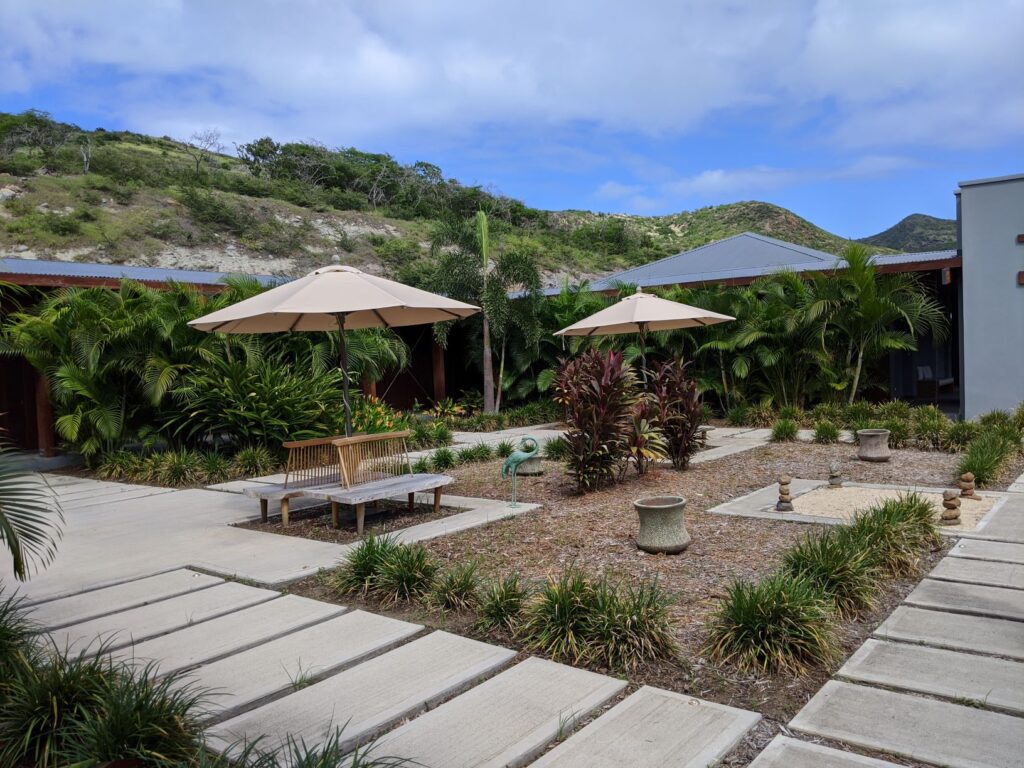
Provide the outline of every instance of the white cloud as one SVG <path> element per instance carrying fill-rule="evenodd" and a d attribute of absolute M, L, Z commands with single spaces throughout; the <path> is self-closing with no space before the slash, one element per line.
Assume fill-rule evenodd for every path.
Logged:
<path fill-rule="evenodd" d="M 672 0 L 652 3 L 417 0 L 358 1 L 136 0 L 7 0 L 0 5 L 0 93 L 16 94 L 75 81 L 82 106 L 108 113 L 139 129 L 179 135 L 215 123 L 232 139 L 249 139 L 260 133 L 349 144 L 385 144 L 389 136 L 428 133 L 458 141 L 497 123 L 542 129 L 580 123 L 606 131 L 678 136 L 706 125 L 714 116 L 756 109 L 759 120 L 820 120 L 821 139 L 841 147 L 880 150 L 918 145 L 971 146 L 1018 140 L 1024 135 L 1024 101 L 1019 88 L 1020 40 L 1024 38 L 1024 4 L 1019 0 L 819 0 L 705 2 Z M 786 171 L 767 168 L 749 170 L 749 183 L 785 183 Z M 691 182 L 709 188 L 732 182 L 724 170 Z"/>

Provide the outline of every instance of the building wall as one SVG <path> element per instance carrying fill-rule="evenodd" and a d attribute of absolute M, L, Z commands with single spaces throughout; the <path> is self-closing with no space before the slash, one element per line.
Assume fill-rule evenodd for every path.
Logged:
<path fill-rule="evenodd" d="M 960 206 L 963 257 L 962 318 L 963 411 L 966 418 L 972 418 L 994 409 L 1011 409 L 1024 400 L 1024 286 L 1018 285 L 1018 273 L 1024 270 L 1024 244 L 1017 243 L 1017 236 L 1024 233 L 1024 175 L 986 181 L 961 183 Z"/>

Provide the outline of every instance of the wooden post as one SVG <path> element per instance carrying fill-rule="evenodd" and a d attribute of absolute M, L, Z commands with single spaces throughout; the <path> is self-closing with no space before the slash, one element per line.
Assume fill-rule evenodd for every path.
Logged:
<path fill-rule="evenodd" d="M 55 448 L 53 414 L 49 396 L 49 386 L 47 378 L 42 372 L 36 371 L 35 392 L 36 418 L 38 447 L 41 455 L 45 457 L 51 457 L 55 455 Z"/>
<path fill-rule="evenodd" d="M 446 397 L 445 366 L 445 358 L 444 349 L 438 344 L 436 340 L 432 340 L 432 372 L 433 394 L 435 402 L 442 400 Z"/>
<path fill-rule="evenodd" d="M 433 508 L 434 514 L 439 514 L 441 505 L 441 488 L 434 488 L 434 499 Z"/>
<path fill-rule="evenodd" d="M 364 395 L 376 398 L 377 396 L 377 382 L 365 377 L 361 378 L 361 388 Z"/>
<path fill-rule="evenodd" d="M 291 523 L 289 519 L 290 513 L 290 499 L 286 497 L 281 499 L 280 506 L 282 522 L 283 526 L 287 526 Z"/>
<path fill-rule="evenodd" d="M 415 503 L 415 493 L 408 493 L 408 510 L 410 513 L 413 512 Z"/>
<path fill-rule="evenodd" d="M 336 529 L 340 527 L 339 510 L 339 503 L 332 500 L 331 504 L 331 508 L 332 526 Z"/>
<path fill-rule="evenodd" d="M 357 528 L 357 535 L 362 536 L 364 528 L 365 508 L 365 504 L 360 503 L 360 504 L 355 505 Z"/>
<path fill-rule="evenodd" d="M 268 520 L 268 500 L 264 498 L 260 498 L 260 506 L 261 522 L 266 523 Z"/>

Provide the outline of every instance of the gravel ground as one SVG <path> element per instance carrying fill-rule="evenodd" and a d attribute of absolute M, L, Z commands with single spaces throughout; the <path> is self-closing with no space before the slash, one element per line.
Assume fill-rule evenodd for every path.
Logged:
<path fill-rule="evenodd" d="M 872 464 L 856 461 L 854 447 L 843 445 L 773 444 L 701 464 L 681 473 L 657 468 L 641 479 L 633 476 L 617 486 L 582 496 L 576 494 L 561 466 L 547 461 L 544 477 L 520 478 L 520 500 L 544 504 L 540 510 L 427 542 L 426 546 L 446 564 L 476 559 L 484 576 L 495 576 L 514 570 L 538 581 L 570 565 L 623 580 L 654 578 L 677 599 L 673 611 L 680 651 L 678 660 L 650 664 L 629 675 L 631 686 L 649 684 L 760 712 L 767 718 L 725 764 L 745 765 L 809 699 L 839 666 L 814 670 L 801 677 L 747 674 L 713 664 L 701 653 L 706 640 L 706 621 L 735 578 L 758 579 L 778 566 L 783 551 L 809 533 L 824 529 L 818 525 L 705 514 L 708 508 L 771 483 L 782 473 L 804 478 L 827 477 L 829 462 L 841 460 L 846 478 L 863 482 L 933 485 L 948 484 L 957 457 L 910 450 L 896 451 L 889 464 Z M 649 555 L 639 551 L 633 542 L 639 525 L 630 502 L 642 495 L 678 494 L 688 498 L 687 525 L 694 542 L 679 556 Z M 473 616 L 439 612 L 417 605 L 382 611 L 376 601 L 334 596 L 321 578 L 313 577 L 293 587 L 294 592 L 388 614 L 519 648 L 517 639 L 502 633 L 483 635 L 473 626 Z M 844 657 L 848 657 L 916 584 L 917 580 L 886 580 L 876 611 L 840 626 Z M 500 480 L 500 461 L 455 468 L 451 493 L 489 498 L 508 498 L 508 484 Z M 922 559 L 922 573 L 942 556 L 949 543 Z"/>

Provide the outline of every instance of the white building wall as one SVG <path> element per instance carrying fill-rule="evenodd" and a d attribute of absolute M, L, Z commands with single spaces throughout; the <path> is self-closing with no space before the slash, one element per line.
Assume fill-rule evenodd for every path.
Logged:
<path fill-rule="evenodd" d="M 1017 243 L 1017 236 L 1024 233 L 1024 175 L 960 183 L 960 221 L 962 237 L 962 363 L 963 367 L 962 390 L 964 417 L 972 418 L 994 409 L 1011 410 L 1024 400 L 1024 286 L 1018 285 L 1018 273 L 1024 271 L 1024 244 Z"/>

